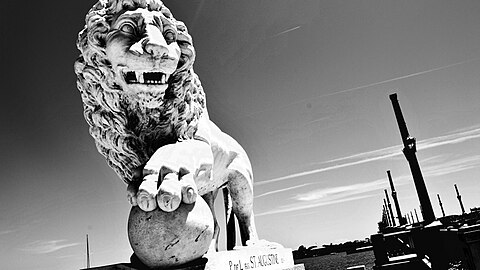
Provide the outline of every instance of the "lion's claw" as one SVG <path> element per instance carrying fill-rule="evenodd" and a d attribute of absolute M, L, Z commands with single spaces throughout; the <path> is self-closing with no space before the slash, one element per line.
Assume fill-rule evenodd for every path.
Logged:
<path fill-rule="evenodd" d="M 182 201 L 187 204 L 191 204 L 195 202 L 198 195 L 198 190 L 194 180 L 192 174 L 187 174 L 182 177 L 181 181 L 182 187 Z"/>
<path fill-rule="evenodd" d="M 197 195 L 195 191 L 192 187 L 184 187 L 186 188 L 182 188 L 182 201 L 187 204 L 191 204 L 195 202 L 196 201 L 196 197 Z"/>
<path fill-rule="evenodd" d="M 157 197 L 157 201 L 159 208 L 166 212 L 171 212 L 177 209 L 182 201 L 182 188 L 178 179 L 178 175 L 175 173 L 170 173 L 165 175 L 161 184 L 158 190 Z"/>
<path fill-rule="evenodd" d="M 158 178 L 157 178 L 153 175 L 149 175 L 144 178 L 144 180 L 140 185 L 138 189 L 138 191 L 136 195 L 136 200 L 139 207 L 144 211 L 151 211 L 157 208 L 157 203 L 155 198 L 157 191 L 157 184 Z"/>

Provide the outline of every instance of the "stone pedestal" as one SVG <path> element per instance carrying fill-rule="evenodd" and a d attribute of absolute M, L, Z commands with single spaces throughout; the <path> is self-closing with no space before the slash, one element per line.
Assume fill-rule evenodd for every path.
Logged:
<path fill-rule="evenodd" d="M 270 248 L 260 248 L 247 247 L 229 251 L 222 251 L 207 255 L 196 264 L 190 264 L 171 269 L 180 270 L 305 270 L 304 264 L 299 264 L 295 265 L 292 254 L 292 250 L 287 248 L 278 248 L 274 249 Z M 89 269 L 102 270 L 145 270 L 142 268 L 136 268 L 131 264 L 125 263 L 98 267 L 94 267 Z"/>

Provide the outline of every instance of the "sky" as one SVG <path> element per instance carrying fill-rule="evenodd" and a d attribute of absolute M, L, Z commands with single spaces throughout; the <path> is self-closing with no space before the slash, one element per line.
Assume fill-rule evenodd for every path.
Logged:
<path fill-rule="evenodd" d="M 194 67 L 206 92 L 210 117 L 221 129 L 237 139 L 250 156 L 255 176 L 255 214 L 259 237 L 296 249 L 299 245 L 312 246 L 365 238 L 375 233 L 382 214 L 384 189 L 388 187 L 387 170 L 391 170 L 403 213 L 420 209 L 407 161 L 401 153 L 402 142 L 388 95 L 396 92 L 410 133 L 418 139 L 418 158 L 436 217 L 442 216 L 435 194 L 440 194 L 447 215 L 461 213 L 453 185 L 458 184 L 466 210 L 480 205 L 480 1 L 361 0 L 357 1 L 289 1 L 285 0 L 239 1 L 170 0 L 165 2 L 177 19 L 185 22 L 193 38 L 197 54 Z M 85 236 L 89 235 L 92 265 L 97 266 L 128 261 L 132 252 L 127 239 L 126 227 L 129 210 L 124 184 L 107 165 L 95 147 L 82 114 L 82 105 L 72 66 L 78 54 L 75 43 L 77 34 L 83 27 L 85 14 L 95 1 L 53 1 L 31 1 L 27 10 L 22 1 L 6 1 L 0 11 L 0 72 L 2 95 L 0 102 L 0 180 L 0 261 L 3 269 L 77 269 L 86 267 Z M 219 222 L 224 223 L 222 197 L 217 200 Z"/>

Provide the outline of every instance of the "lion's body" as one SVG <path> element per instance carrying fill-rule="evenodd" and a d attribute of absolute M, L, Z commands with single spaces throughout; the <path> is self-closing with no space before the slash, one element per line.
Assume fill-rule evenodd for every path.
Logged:
<path fill-rule="evenodd" d="M 86 27 L 80 32 L 77 46 L 82 53 L 74 65 L 77 76 L 77 85 L 82 97 L 85 118 L 90 127 L 90 133 L 95 140 L 97 148 L 120 178 L 130 186 L 138 187 L 142 181 L 142 169 L 156 151 L 167 145 L 176 144 L 186 140 L 197 140 L 208 144 L 213 158 L 211 172 L 213 176 L 204 183 L 197 183 L 200 195 L 204 197 L 213 210 L 213 201 L 219 189 L 226 186 L 230 192 L 232 209 L 239 221 L 243 243 L 257 238 L 253 217 L 253 177 L 250 163 L 244 150 L 234 139 L 220 130 L 209 118 L 206 110 L 205 95 L 199 79 L 192 69 L 195 56 L 192 40 L 183 23 L 175 20 L 168 9 L 158 0 L 100 0 L 89 12 L 86 17 Z"/>

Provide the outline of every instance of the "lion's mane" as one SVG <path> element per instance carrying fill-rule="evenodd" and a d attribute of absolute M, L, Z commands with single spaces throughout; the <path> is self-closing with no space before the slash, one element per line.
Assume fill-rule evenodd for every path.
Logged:
<path fill-rule="evenodd" d="M 158 0 L 101 0 L 92 7 L 86 16 L 86 24 L 84 28 L 78 35 L 77 46 L 81 53 L 75 64 L 75 72 L 77 76 L 77 84 L 84 106 L 84 116 L 90 127 L 89 132 L 95 140 L 98 151 L 105 157 L 109 166 L 127 183 L 137 180 L 138 176 L 137 169 L 147 162 L 153 153 L 161 146 L 181 140 L 192 138 L 197 129 L 199 117 L 206 111 L 205 95 L 197 75 L 193 72 L 193 65 L 195 54 L 191 37 L 183 23 L 175 20 L 168 9 Z M 150 99 L 148 105 L 138 101 L 140 99 L 127 95 L 115 81 L 114 72 L 105 52 L 106 38 L 114 15 L 123 10 L 134 10 L 138 8 L 146 8 L 152 11 L 160 11 L 176 25 L 178 34 L 177 41 L 181 51 L 181 57 L 176 70 L 171 76 L 168 83 L 168 87 L 163 97 L 147 93 L 142 93 Z"/>

